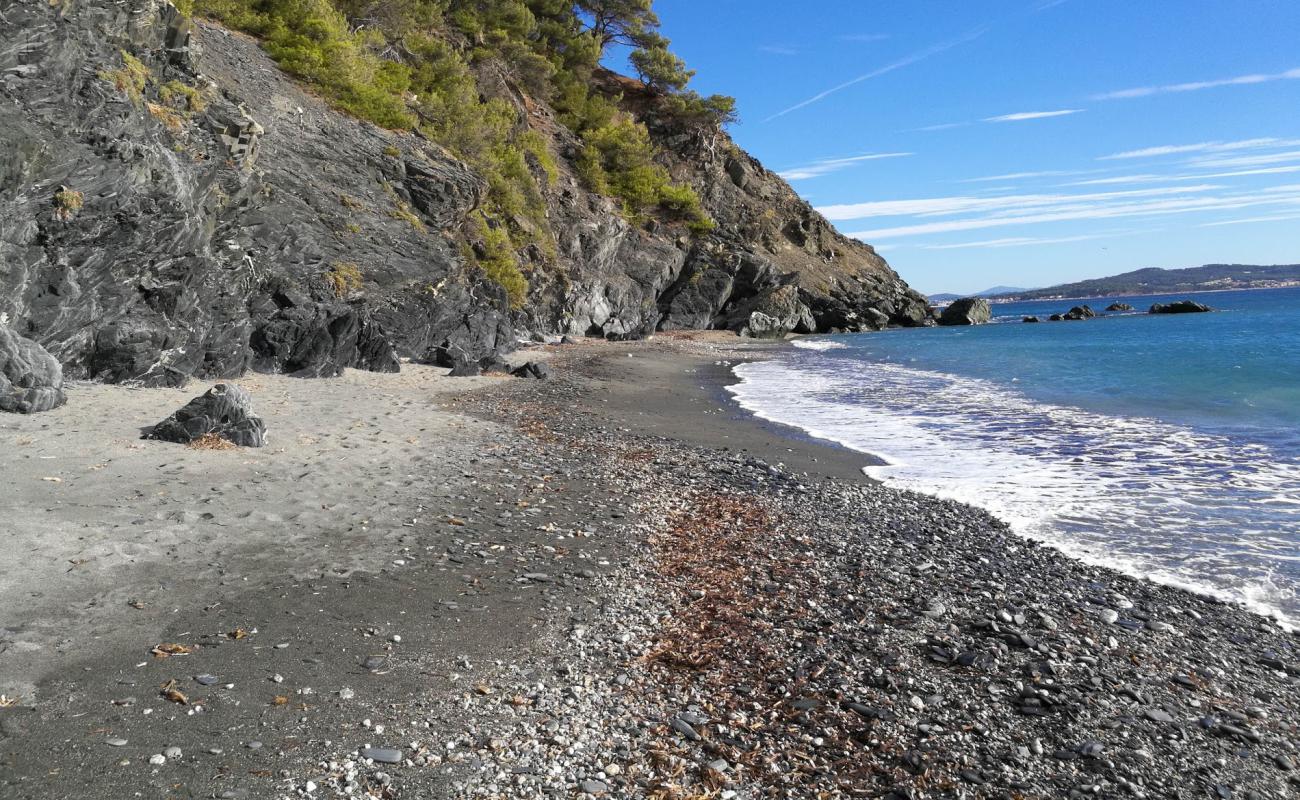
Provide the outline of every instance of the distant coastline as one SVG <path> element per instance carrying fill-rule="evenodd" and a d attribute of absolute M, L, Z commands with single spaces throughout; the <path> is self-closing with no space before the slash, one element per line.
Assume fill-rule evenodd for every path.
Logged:
<path fill-rule="evenodd" d="M 1177 269 L 1146 268 L 1115 275 L 1066 283 L 1035 289 L 997 287 L 974 294 L 995 303 L 1046 300 L 1061 300 L 1185 294 L 1256 289 L 1282 289 L 1300 286 L 1300 264 L 1253 265 L 1239 264 L 1208 264 L 1203 266 Z M 946 302 L 957 297 L 948 293 L 936 293 L 929 298 L 936 304 Z"/>
<path fill-rule="evenodd" d="M 1071 301 L 1095 299 L 1104 299 L 1166 296 L 1174 294 L 1185 295 L 1270 290 L 1300 287 L 1300 280 L 1267 285 L 1238 286 L 1213 288 L 1177 289 L 1143 292 L 1117 292 L 1105 294 L 1094 294 L 1069 296 L 1063 295 L 1033 296 L 1017 295 L 985 298 L 993 305 L 1021 302 L 1049 301 L 1054 300 Z"/>

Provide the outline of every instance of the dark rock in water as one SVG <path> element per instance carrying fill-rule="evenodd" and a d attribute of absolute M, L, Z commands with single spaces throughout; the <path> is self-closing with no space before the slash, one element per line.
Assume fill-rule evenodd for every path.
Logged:
<path fill-rule="evenodd" d="M 952 302 L 942 312 L 938 320 L 940 325 L 950 326 L 963 325 L 974 325 L 988 323 L 991 319 L 991 307 L 987 299 L 981 298 L 962 298 Z"/>
<path fill-rule="evenodd" d="M 1155 303 L 1149 308 L 1149 313 L 1156 314 L 1199 313 L 1213 311 L 1210 307 L 1200 303 L 1190 300 L 1183 300 L 1165 304 Z"/>
<path fill-rule="evenodd" d="M 60 363 L 38 343 L 19 335 L 4 324 L 0 324 L 0 411 L 28 414 L 51 410 L 63 405 L 66 401 L 63 385 L 62 369 Z"/>
<path fill-rule="evenodd" d="M 529 378 L 542 380 L 550 378 L 550 369 L 543 363 L 530 361 L 512 371 L 512 375 L 523 378 Z"/>
<path fill-rule="evenodd" d="M 1089 319 L 1096 317 L 1096 312 L 1086 305 L 1073 307 L 1061 317 L 1065 320 L 1070 320 L 1075 321 Z"/>
<path fill-rule="evenodd" d="M 1037 323 L 1041 320 L 1036 316 L 1026 316 L 1022 318 L 1022 322 L 1027 323 Z"/>
<path fill-rule="evenodd" d="M 1106 307 L 1105 311 L 1112 312 L 1133 311 L 1134 309 L 1132 305 L 1121 302 L 1115 302 Z"/>
<path fill-rule="evenodd" d="M 143 438 L 154 439 L 187 444 L 208 435 L 214 435 L 239 446 L 260 447 L 265 444 L 265 426 L 263 421 L 253 414 L 251 396 L 242 387 L 232 384 L 218 384 L 204 394 L 194 399 L 150 430 Z"/>
<path fill-rule="evenodd" d="M 1062 321 L 1064 318 L 1062 314 L 1057 313 L 1050 315 L 1049 320 L 1052 321 Z"/>

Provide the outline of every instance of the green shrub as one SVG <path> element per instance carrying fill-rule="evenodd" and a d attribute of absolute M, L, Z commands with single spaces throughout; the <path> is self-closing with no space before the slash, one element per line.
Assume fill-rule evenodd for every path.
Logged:
<path fill-rule="evenodd" d="M 118 91 L 124 94 L 136 105 L 140 105 L 143 99 L 143 95 L 148 83 L 152 78 L 149 68 L 138 59 L 126 51 L 120 51 L 123 62 L 122 67 L 112 70 L 105 70 L 98 73 L 99 77 L 112 83 Z"/>
<path fill-rule="evenodd" d="M 353 293 L 361 290 L 363 285 L 363 274 L 358 266 L 351 262 L 337 262 L 322 276 L 337 298 L 343 299 Z"/>
<path fill-rule="evenodd" d="M 466 254 L 489 279 L 503 288 L 506 292 L 510 308 L 517 309 L 522 307 L 527 298 L 528 282 L 522 273 L 509 235 L 503 226 L 493 224 L 479 211 L 471 216 L 471 224 L 482 245 L 483 254 L 480 258 L 470 251 Z"/>

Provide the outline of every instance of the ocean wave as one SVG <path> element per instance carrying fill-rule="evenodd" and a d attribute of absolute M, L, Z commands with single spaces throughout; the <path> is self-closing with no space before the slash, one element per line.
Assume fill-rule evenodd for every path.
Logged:
<path fill-rule="evenodd" d="M 741 406 L 760 417 L 801 428 L 811 435 L 880 457 L 885 463 L 864 471 L 886 483 L 980 506 L 1007 521 L 1020 534 L 1049 544 L 1075 558 L 1246 605 L 1292 627 L 1300 625 L 1300 570 L 1293 559 L 1300 536 L 1300 463 L 1269 448 L 1150 419 L 1104 415 L 1070 407 L 1039 403 L 995 383 L 922 370 L 908 365 L 870 363 L 811 354 L 794 361 L 753 362 L 736 368 L 741 382 L 729 388 Z"/>

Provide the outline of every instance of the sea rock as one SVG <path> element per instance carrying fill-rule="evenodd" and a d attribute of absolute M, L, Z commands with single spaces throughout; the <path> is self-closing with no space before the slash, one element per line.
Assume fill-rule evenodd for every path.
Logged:
<path fill-rule="evenodd" d="M 1049 321 L 1062 321 L 1064 318 L 1062 314 L 1056 313 L 1049 316 Z"/>
<path fill-rule="evenodd" d="M 260 447 L 265 444 L 265 426 L 263 420 L 253 414 L 251 397 L 246 390 L 236 384 L 217 384 L 206 393 L 196 398 L 151 429 L 143 438 L 154 439 L 187 444 L 208 435 L 214 435 L 239 446 Z"/>
<path fill-rule="evenodd" d="M 1152 314 L 1202 313 L 1212 311 L 1210 307 L 1200 303 L 1190 300 L 1183 300 L 1165 304 L 1156 303 L 1152 305 L 1148 311 Z"/>
<path fill-rule="evenodd" d="M 51 410 L 66 403 L 66 396 L 63 390 L 63 378 L 61 364 L 38 343 L 22 336 L 4 324 L 0 324 L 0 411 L 28 414 Z"/>
<path fill-rule="evenodd" d="M 981 298 L 962 298 L 952 302 L 941 313 L 938 321 L 940 325 L 950 326 L 963 325 L 975 325 L 988 323 L 992 318 L 991 307 L 987 299 Z"/>
<path fill-rule="evenodd" d="M 1037 323 L 1041 320 L 1036 316 L 1024 316 L 1021 322 L 1028 323 Z"/>
<path fill-rule="evenodd" d="M 1133 306 L 1127 303 L 1121 302 L 1114 302 L 1106 307 L 1105 311 L 1110 312 L 1117 312 L 1130 311 L 1134 310 Z"/>
<path fill-rule="evenodd" d="M 1089 319 L 1096 317 L 1096 312 L 1087 305 L 1073 307 L 1061 317 L 1065 320 L 1071 320 L 1075 321 Z"/>

